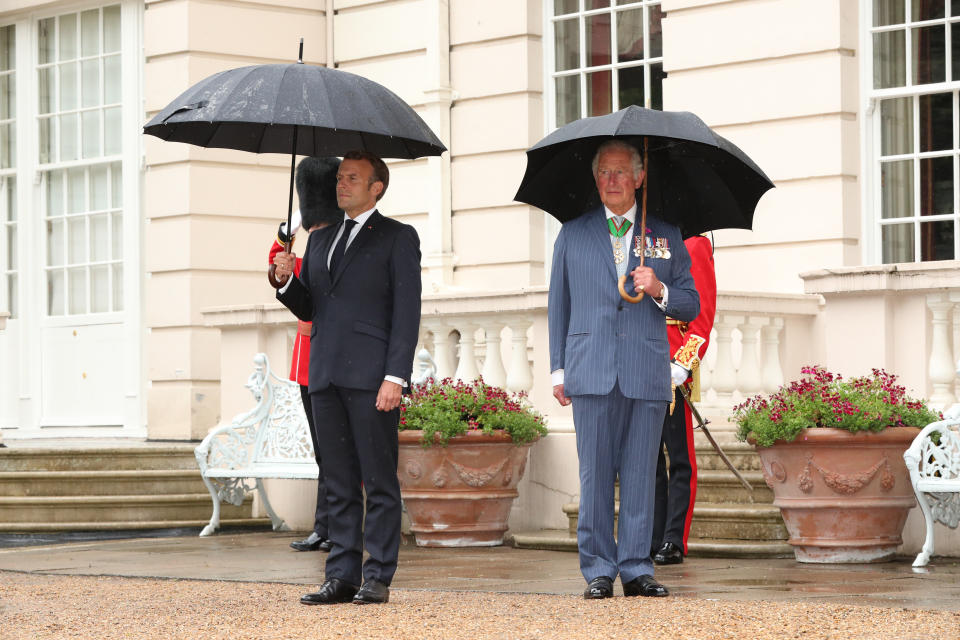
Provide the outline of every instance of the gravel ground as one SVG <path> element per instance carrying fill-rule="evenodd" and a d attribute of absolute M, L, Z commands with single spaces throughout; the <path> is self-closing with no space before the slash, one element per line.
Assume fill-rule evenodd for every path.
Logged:
<path fill-rule="evenodd" d="M 297 602 L 304 586 L 281 584 L 61 576 L 0 572 L 0 640 L 193 638 L 243 640 L 309 638 L 444 639 L 627 638 L 702 639 L 821 638 L 838 639 L 910 638 L 943 639 L 960 637 L 960 613 L 827 604 L 823 603 L 715 601 L 688 597 L 657 599 L 636 598 L 586 601 L 574 596 L 392 590 L 390 604 L 375 606 L 344 605 L 305 607 Z"/>

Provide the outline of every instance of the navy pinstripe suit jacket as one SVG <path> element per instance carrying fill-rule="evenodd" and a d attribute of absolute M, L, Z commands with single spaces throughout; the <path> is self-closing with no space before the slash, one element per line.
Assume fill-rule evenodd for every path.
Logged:
<path fill-rule="evenodd" d="M 564 392 L 566 396 L 608 394 L 617 382 L 627 398 L 668 402 L 672 400 L 669 365 L 670 357 L 664 313 L 648 295 L 635 305 L 623 300 L 618 292 L 616 272 L 604 209 L 600 207 L 564 224 L 555 244 L 548 303 L 548 315 L 551 370 L 564 369 Z M 667 316 L 690 322 L 699 314 L 699 296 L 690 273 L 690 259 L 678 228 L 648 214 L 647 223 L 652 238 L 666 238 L 672 254 L 670 258 L 646 258 L 645 263 L 669 289 Z M 628 274 L 640 263 L 629 246 Z M 627 290 L 633 291 L 628 275 Z"/>

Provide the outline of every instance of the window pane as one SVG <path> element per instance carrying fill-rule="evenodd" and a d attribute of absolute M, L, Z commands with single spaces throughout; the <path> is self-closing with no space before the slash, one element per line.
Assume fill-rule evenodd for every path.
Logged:
<path fill-rule="evenodd" d="M 87 295 L 86 268 L 81 268 L 68 269 L 68 280 L 69 290 L 68 294 L 70 314 L 79 314 L 87 312 Z"/>
<path fill-rule="evenodd" d="M 944 0 L 913 0 L 911 13 L 913 21 L 918 21 L 942 18 L 945 16 L 944 11 Z"/>
<path fill-rule="evenodd" d="M 580 116 L 580 76 L 578 75 L 555 77 L 556 99 L 556 126 L 562 126 L 579 118 Z"/>
<path fill-rule="evenodd" d="M 16 204 L 17 200 L 16 179 L 15 177 L 8 177 L 7 201 L 7 220 L 14 223 L 17 219 L 17 211 Z"/>
<path fill-rule="evenodd" d="M 109 311 L 109 267 L 105 265 L 100 266 L 94 266 L 90 268 L 90 296 L 91 312 L 96 313 Z"/>
<path fill-rule="evenodd" d="M 659 110 L 663 110 L 662 82 L 666 75 L 664 72 L 662 63 L 651 64 L 649 68 L 650 74 L 651 98 L 651 108 Z"/>
<path fill-rule="evenodd" d="M 15 164 L 15 129 L 11 124 L 0 125 L 0 168 L 12 168 Z"/>
<path fill-rule="evenodd" d="M 944 157 L 942 158 L 928 158 L 920 160 L 920 215 L 948 214 L 953 213 L 953 157 Z"/>
<path fill-rule="evenodd" d="M 119 103 L 121 100 L 121 60 L 120 56 L 117 55 L 104 58 L 104 93 L 103 104 L 108 104 Z"/>
<path fill-rule="evenodd" d="M 112 290 L 113 292 L 112 307 L 114 311 L 121 311 L 123 308 L 123 270 L 121 265 L 114 265 L 111 270 L 112 272 Z"/>
<path fill-rule="evenodd" d="M 585 18 L 587 58 L 586 65 L 591 66 L 607 65 L 611 63 L 610 30 L 610 21 L 611 17 L 609 13 L 589 16 Z"/>
<path fill-rule="evenodd" d="M 919 122 L 920 152 L 953 149 L 953 123 L 952 108 L 953 96 L 949 93 L 925 95 L 919 97 Z"/>
<path fill-rule="evenodd" d="M 906 97 L 881 101 L 880 113 L 881 117 L 881 154 L 885 156 L 911 153 L 913 149 L 913 118 L 912 99 Z"/>
<path fill-rule="evenodd" d="M 68 110 L 76 109 L 78 105 L 77 66 L 76 63 L 68 63 L 59 66 L 60 79 L 59 110 L 63 111 Z"/>
<path fill-rule="evenodd" d="M 65 115 L 60 117 L 60 149 L 59 159 L 62 161 L 78 159 L 78 139 L 79 133 L 78 114 L 74 113 Z"/>
<path fill-rule="evenodd" d="M 903 24 L 905 17 L 905 0 L 873 0 L 873 26 L 880 26 L 896 24 Z"/>
<path fill-rule="evenodd" d="M 618 108 L 622 109 L 630 105 L 645 106 L 644 101 L 644 66 L 624 68 L 618 70 Z"/>
<path fill-rule="evenodd" d="M 904 86 L 906 78 L 905 31 L 894 31 L 874 34 L 873 39 L 874 48 L 873 52 L 874 60 L 874 89 L 887 88 Z"/>
<path fill-rule="evenodd" d="M 555 70 L 560 71 L 578 68 L 580 64 L 579 47 L 579 19 L 559 21 L 555 23 Z"/>
<path fill-rule="evenodd" d="M 554 15 L 562 15 L 578 11 L 579 7 L 579 0 L 554 0 Z"/>
<path fill-rule="evenodd" d="M 912 50 L 913 80 L 914 84 L 926 84 L 946 81 L 946 74 L 945 27 L 941 25 L 937 26 L 913 29 L 912 38 Z"/>
<path fill-rule="evenodd" d="M 56 161 L 54 143 L 56 123 L 54 119 L 50 118 L 39 119 L 39 160 L 42 164 Z"/>
<path fill-rule="evenodd" d="M 64 291 L 63 272 L 60 270 L 55 270 L 48 273 L 48 289 L 47 293 L 48 309 L 48 314 L 52 316 L 64 315 Z"/>
<path fill-rule="evenodd" d="M 96 262 L 109 260 L 110 236 L 109 238 L 108 218 L 106 214 L 91 216 L 89 220 L 90 224 L 89 228 L 90 234 L 89 244 L 90 250 L 90 262 Z"/>
<path fill-rule="evenodd" d="M 76 218 L 68 219 L 68 243 L 67 264 L 79 264 L 87 261 L 87 242 L 86 217 L 78 217 Z"/>
<path fill-rule="evenodd" d="M 111 205 L 114 208 L 119 208 L 123 206 L 122 193 L 122 175 L 121 164 L 119 162 L 111 164 L 110 174 L 111 180 L 111 188 L 112 192 Z"/>
<path fill-rule="evenodd" d="M 610 0 L 585 0 L 585 8 L 586 10 L 606 8 L 610 7 Z"/>
<path fill-rule="evenodd" d="M 914 227 L 912 223 L 905 224 L 885 225 L 881 228 L 882 248 L 882 263 L 914 262 Z"/>
<path fill-rule="evenodd" d="M 893 162 L 885 162 L 881 164 L 881 214 L 883 219 L 906 217 L 913 215 L 913 160 L 902 160 Z"/>
<path fill-rule="evenodd" d="M 99 156 L 100 152 L 100 143 L 101 139 L 100 130 L 100 115 L 98 110 L 82 112 L 82 133 L 83 137 L 82 142 L 83 158 L 90 158 Z"/>
<path fill-rule="evenodd" d="M 960 16 L 960 0 L 951 0 L 951 16 Z"/>
<path fill-rule="evenodd" d="M 54 41 L 54 18 L 49 18 L 40 21 L 38 24 L 38 54 L 39 64 L 46 64 L 54 61 L 55 48 Z"/>
<path fill-rule="evenodd" d="M 121 22 L 120 5 L 114 5 L 103 9 L 104 31 L 104 53 L 120 51 L 121 47 L 121 31 L 120 33 Z"/>
<path fill-rule="evenodd" d="M 924 223 L 920 224 L 921 239 L 921 261 L 944 260 L 954 260 L 954 222 L 950 220 Z"/>
<path fill-rule="evenodd" d="M 47 182 L 47 216 L 52 217 L 62 216 L 64 211 L 63 172 L 51 172 L 48 177 Z"/>
<path fill-rule="evenodd" d="M 97 55 L 100 49 L 99 38 L 99 23 L 100 19 L 98 9 L 84 11 L 81 15 L 81 48 L 83 56 L 90 56 Z"/>
<path fill-rule="evenodd" d="M 0 119 L 9 119 L 15 117 L 16 113 L 16 83 L 13 75 L 5 75 L 0 78 Z"/>
<path fill-rule="evenodd" d="M 90 168 L 90 191 L 91 211 L 99 211 L 109 209 L 109 188 L 107 170 L 106 165 L 100 165 Z"/>
<path fill-rule="evenodd" d="M 77 55 L 77 18 L 76 14 L 70 14 L 59 17 L 59 53 L 58 60 L 62 61 L 75 59 Z"/>
<path fill-rule="evenodd" d="M 64 264 L 64 224 L 62 220 L 47 221 L 47 266 L 60 266 Z"/>
<path fill-rule="evenodd" d="M 104 109 L 104 134 L 105 138 L 104 147 L 104 155 L 113 155 L 121 153 L 121 112 L 120 107 Z"/>
<path fill-rule="evenodd" d="M 84 169 L 71 169 L 67 171 L 68 188 L 67 213 L 78 213 L 86 210 L 85 184 Z"/>
<path fill-rule="evenodd" d="M 111 260 L 120 260 L 123 256 L 123 222 L 121 213 L 116 213 L 111 215 Z"/>
<path fill-rule="evenodd" d="M 952 53 L 952 79 L 956 80 L 960 79 L 960 23 L 954 23 L 951 25 Z"/>
<path fill-rule="evenodd" d="M 7 263 L 4 268 L 9 271 L 13 271 L 17 269 L 17 239 L 16 226 L 11 225 L 7 229 Z"/>
<path fill-rule="evenodd" d="M 15 35 L 15 25 L 9 25 L 4 27 L 0 28 L 0 70 L 11 70 L 15 68 L 15 52 L 16 48 Z"/>
<path fill-rule="evenodd" d="M 55 94 L 55 80 L 54 75 L 57 71 L 54 67 L 39 69 L 38 76 L 39 89 L 38 102 L 39 113 L 43 114 L 52 113 L 55 108 L 55 104 L 54 100 Z"/>
<path fill-rule="evenodd" d="M 662 57 L 662 12 L 661 5 L 653 5 L 648 7 L 650 42 L 650 49 L 649 56 L 653 58 Z"/>
<path fill-rule="evenodd" d="M 643 9 L 639 8 L 617 13 L 617 40 L 618 62 L 625 62 L 644 59 L 644 38 Z"/>
<path fill-rule="evenodd" d="M 612 74 L 610 70 L 586 74 L 588 116 L 604 115 L 612 112 Z"/>
<path fill-rule="evenodd" d="M 18 298 L 17 275 L 18 274 L 14 273 L 8 276 L 8 302 L 10 317 L 13 319 L 18 317 Z"/>
<path fill-rule="evenodd" d="M 82 106 L 87 107 L 98 106 L 100 103 L 100 64 L 98 58 L 93 60 L 86 60 L 82 62 Z"/>

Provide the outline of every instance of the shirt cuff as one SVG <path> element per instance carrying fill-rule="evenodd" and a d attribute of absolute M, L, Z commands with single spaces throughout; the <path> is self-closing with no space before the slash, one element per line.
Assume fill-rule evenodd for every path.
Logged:
<path fill-rule="evenodd" d="M 385 375 L 384 380 L 392 382 L 401 386 L 402 387 L 407 387 L 407 382 L 403 379 L 393 376 Z"/>
<path fill-rule="evenodd" d="M 653 299 L 654 303 L 663 311 L 666 312 L 666 308 L 668 304 L 668 300 L 669 290 L 665 284 L 661 283 L 662 287 L 662 295 L 661 300 Z"/>
<path fill-rule="evenodd" d="M 564 369 L 558 369 L 550 373 L 551 375 L 552 385 L 555 386 L 564 384 Z"/>
<path fill-rule="evenodd" d="M 279 290 L 278 288 L 278 293 L 281 294 L 285 293 L 290 286 L 294 277 L 296 277 L 291 274 L 291 275 L 287 280 L 286 284 L 284 284 Z"/>

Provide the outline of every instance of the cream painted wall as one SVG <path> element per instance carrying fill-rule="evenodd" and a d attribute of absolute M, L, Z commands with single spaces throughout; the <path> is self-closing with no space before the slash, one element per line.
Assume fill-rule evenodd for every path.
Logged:
<path fill-rule="evenodd" d="M 734 2 L 719 0 L 664 0 L 664 62 L 668 76 L 664 84 L 664 108 L 694 111 L 719 133 L 738 145 L 761 166 L 778 187 L 764 196 L 756 210 L 753 232 L 725 231 L 716 233 L 718 286 L 722 290 L 800 292 L 804 288 L 799 273 L 815 266 L 849 266 L 861 264 L 860 226 L 858 89 L 859 83 L 857 2 L 828 0 L 745 0 Z"/>
<path fill-rule="evenodd" d="M 145 321 L 149 331 L 146 348 L 149 383 L 147 406 L 150 438 L 198 439 L 220 420 L 219 330 L 203 326 L 200 313 L 204 308 L 229 304 L 267 302 L 274 298 L 265 278 L 267 253 L 278 223 L 286 214 L 290 159 L 219 150 L 205 150 L 186 145 L 150 139 L 145 141 L 144 214 L 146 219 L 144 268 L 147 274 Z M 217 0 L 147 0 L 144 18 L 145 65 L 144 118 L 148 118 L 191 85 L 217 71 L 253 64 L 296 61 L 300 36 L 305 39 L 304 58 L 308 63 L 325 64 L 326 34 L 324 4 L 309 0 L 222 1 Z"/>

